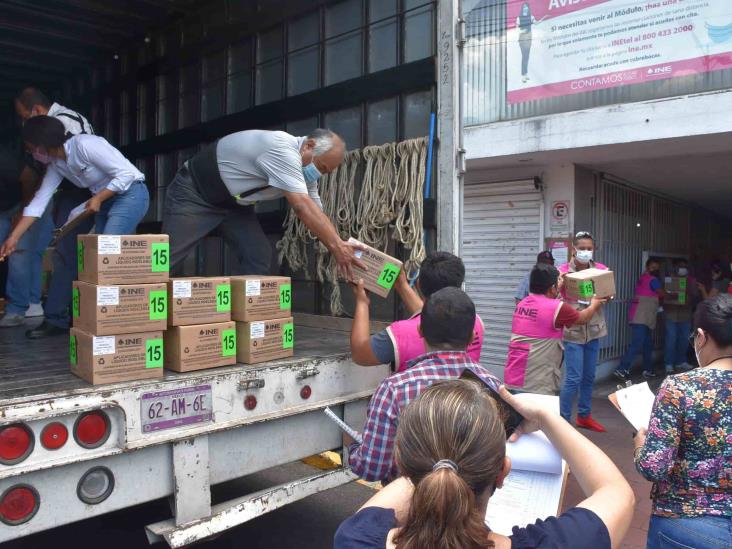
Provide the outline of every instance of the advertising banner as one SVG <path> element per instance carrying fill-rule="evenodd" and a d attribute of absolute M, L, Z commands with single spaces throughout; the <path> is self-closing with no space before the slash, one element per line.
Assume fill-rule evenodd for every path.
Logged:
<path fill-rule="evenodd" d="M 732 68 L 732 0 L 649 0 L 643 1 L 608 0 L 507 0 L 507 99 L 510 104 L 665 79 Z"/>

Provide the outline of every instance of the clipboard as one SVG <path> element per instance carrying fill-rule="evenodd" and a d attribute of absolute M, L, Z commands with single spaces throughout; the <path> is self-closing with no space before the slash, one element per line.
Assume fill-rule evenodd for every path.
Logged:
<path fill-rule="evenodd" d="M 53 231 L 51 243 L 49 243 L 49 247 L 55 247 L 58 241 L 65 237 L 84 221 L 95 214 L 88 210 L 86 210 L 69 221 L 61 227 Z"/>
<path fill-rule="evenodd" d="M 608 399 L 611 403 L 636 431 L 643 427 L 647 427 L 651 417 L 653 404 L 655 401 L 655 396 L 648 386 L 647 381 L 636 385 L 632 384 L 618 385 L 618 390 L 608 395 Z M 620 394 L 624 398 L 622 405 L 618 396 Z M 623 408 L 623 403 L 628 407 L 624 412 Z"/>

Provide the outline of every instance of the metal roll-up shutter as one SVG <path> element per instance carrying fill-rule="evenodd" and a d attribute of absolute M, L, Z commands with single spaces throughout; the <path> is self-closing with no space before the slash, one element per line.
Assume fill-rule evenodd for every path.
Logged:
<path fill-rule="evenodd" d="M 525 181 L 469 185 L 464 186 L 463 237 L 462 257 L 466 267 L 466 291 L 476 304 L 477 311 L 484 321 L 486 330 L 481 359 L 481 363 L 502 378 L 510 335 L 513 314 L 515 307 L 514 296 L 521 279 L 534 266 L 541 242 L 543 205 L 541 192 L 533 180 Z"/>

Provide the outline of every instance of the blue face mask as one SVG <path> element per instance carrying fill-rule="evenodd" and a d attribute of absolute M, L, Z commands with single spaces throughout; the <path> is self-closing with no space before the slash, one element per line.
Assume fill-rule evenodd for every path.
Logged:
<path fill-rule="evenodd" d="M 318 180 L 322 175 L 317 168 L 313 162 L 303 167 L 302 170 L 304 178 L 307 183 L 312 183 Z"/>

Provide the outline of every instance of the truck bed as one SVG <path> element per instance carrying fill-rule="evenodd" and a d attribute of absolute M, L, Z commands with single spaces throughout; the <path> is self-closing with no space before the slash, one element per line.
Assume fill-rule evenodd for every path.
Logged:
<path fill-rule="evenodd" d="M 68 336 L 59 336 L 36 340 L 26 340 L 24 333 L 28 327 L 0 329 L 0 406 L 11 401 L 33 400 L 38 397 L 54 397 L 72 393 L 77 394 L 104 390 L 108 386 L 102 385 L 93 386 L 72 374 L 69 369 Z M 294 357 L 253 365 L 239 364 L 233 366 L 183 373 L 164 370 L 164 380 L 192 378 L 245 369 L 256 369 L 263 366 L 300 364 L 317 359 L 343 357 L 349 354 L 349 333 L 330 329 L 296 326 L 296 340 Z M 159 383 L 159 380 L 114 383 L 115 388 L 126 384 L 138 386 L 142 383 Z"/>

